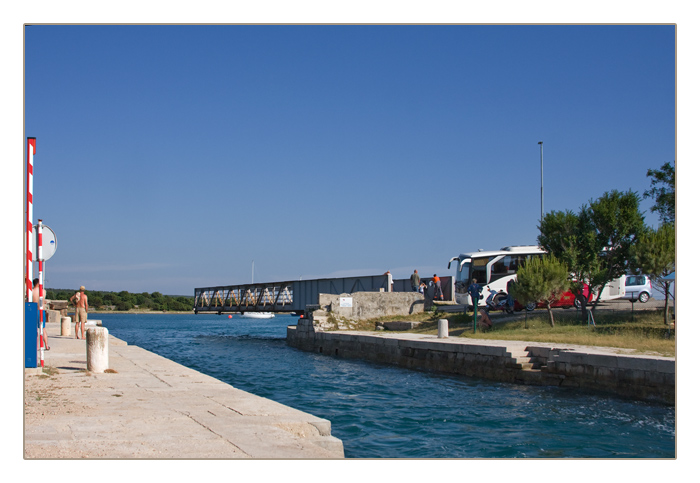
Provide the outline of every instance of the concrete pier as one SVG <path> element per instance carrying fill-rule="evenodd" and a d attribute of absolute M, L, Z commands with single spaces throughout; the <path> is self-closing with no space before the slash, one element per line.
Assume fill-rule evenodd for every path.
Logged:
<path fill-rule="evenodd" d="M 226 459 L 231 458 L 298 459 L 344 458 L 343 443 L 332 435 L 329 421 L 248 393 L 150 352 L 109 336 L 109 368 L 102 374 L 87 372 L 86 341 L 60 335 L 60 324 L 47 323 L 50 351 L 45 352 L 45 371 L 25 370 L 24 383 L 24 455 L 26 459 L 121 458 Z"/>
<path fill-rule="evenodd" d="M 443 372 L 514 383 L 584 388 L 642 400 L 675 404 L 675 358 L 637 354 L 631 350 L 611 348 L 498 340 L 483 340 L 408 333 L 365 332 L 359 331 L 318 331 L 312 319 L 299 319 L 297 326 L 287 326 L 287 344 L 300 349 L 337 357 L 361 359 L 374 362 L 392 364 L 407 368 Z"/>

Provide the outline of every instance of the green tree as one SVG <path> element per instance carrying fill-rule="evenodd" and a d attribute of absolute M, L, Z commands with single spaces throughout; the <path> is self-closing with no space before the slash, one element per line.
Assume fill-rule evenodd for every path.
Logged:
<path fill-rule="evenodd" d="M 614 190 L 606 193 L 597 200 L 590 202 L 590 217 L 596 233 L 596 247 L 600 249 L 597 253 L 601 259 L 601 272 L 590 281 L 592 288 L 599 293 L 593 305 L 593 311 L 598 303 L 602 294 L 602 290 L 606 284 L 623 275 L 630 269 L 629 261 L 632 257 L 632 248 L 640 236 L 646 229 L 643 215 L 639 209 L 639 196 L 630 190 L 624 193 Z"/>
<path fill-rule="evenodd" d="M 567 265 L 561 262 L 551 255 L 547 255 L 541 258 L 534 257 L 527 260 L 517 271 L 517 280 L 513 288 L 515 298 L 527 302 L 545 302 L 548 311 L 551 327 L 555 326 L 551 304 L 560 298 L 563 293 L 569 288 L 569 273 Z"/>
<path fill-rule="evenodd" d="M 598 254 L 601 249 L 597 244 L 595 229 L 592 222 L 589 209 L 583 206 L 577 215 L 570 210 L 549 212 L 545 215 L 539 227 L 538 244 L 557 259 L 566 265 L 570 279 L 570 289 L 582 306 L 582 323 L 587 323 L 587 297 L 584 288 L 585 282 L 601 279 L 602 264 Z"/>
<path fill-rule="evenodd" d="M 94 307 L 99 307 L 103 305 L 104 305 L 104 301 L 99 293 L 93 293 L 88 296 L 89 304 Z"/>
<path fill-rule="evenodd" d="M 133 308 L 133 304 L 131 302 L 127 301 L 121 301 L 116 305 L 116 309 L 122 311 L 127 311 Z"/>
<path fill-rule="evenodd" d="M 605 193 L 602 197 L 583 206 L 577 215 L 570 211 L 547 213 L 539 226 L 538 244 L 567 265 L 571 275 L 571 290 L 582 305 L 582 322 L 586 323 L 587 319 L 586 297 L 584 295 L 584 283 L 588 284 L 591 291 L 599 293 L 593 304 L 592 311 L 597 307 L 603 289 L 607 283 L 624 274 L 628 270 L 632 247 L 641 233 L 645 230 L 644 218 L 639 209 L 639 196 L 631 191 L 624 193 L 615 190 Z"/>
<path fill-rule="evenodd" d="M 650 277 L 653 286 L 665 296 L 664 321 L 668 326 L 669 299 L 673 296 L 670 289 L 671 281 L 662 278 L 675 272 L 675 225 L 669 223 L 661 225 L 657 230 L 650 229 L 641 235 L 633 249 L 632 266 Z"/>
<path fill-rule="evenodd" d="M 651 188 L 643 193 L 644 198 L 654 198 L 655 204 L 651 209 L 651 211 L 659 214 L 662 223 L 670 223 L 675 224 L 675 162 L 672 166 L 668 161 L 658 170 L 649 169 L 646 176 L 651 178 Z"/>
<path fill-rule="evenodd" d="M 153 309 L 155 305 L 153 301 L 150 297 L 145 299 L 144 300 L 139 306 L 140 309 Z"/>

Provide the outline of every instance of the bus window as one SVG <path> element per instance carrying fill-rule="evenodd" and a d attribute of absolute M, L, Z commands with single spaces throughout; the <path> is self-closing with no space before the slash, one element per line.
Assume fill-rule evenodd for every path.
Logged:
<path fill-rule="evenodd" d="M 516 255 L 508 255 L 497 261 L 492 266 L 490 283 L 493 283 L 494 281 L 504 277 L 516 274 L 519 267 L 523 265 L 525 261 L 533 256 L 537 256 L 541 257 L 541 255 L 534 255 L 518 254 Z"/>
<path fill-rule="evenodd" d="M 487 275 L 486 271 L 487 265 L 491 258 L 485 257 L 483 258 L 476 258 L 472 260 L 471 278 L 476 279 L 477 283 L 482 284 L 487 284 Z"/>

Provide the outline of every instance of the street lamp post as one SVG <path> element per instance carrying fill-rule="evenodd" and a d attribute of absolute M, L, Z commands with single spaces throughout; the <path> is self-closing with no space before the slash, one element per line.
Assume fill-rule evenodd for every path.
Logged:
<path fill-rule="evenodd" d="M 540 221 L 542 224 L 543 218 L 543 142 L 541 141 L 537 143 L 540 145 L 541 169 L 541 216 Z"/>

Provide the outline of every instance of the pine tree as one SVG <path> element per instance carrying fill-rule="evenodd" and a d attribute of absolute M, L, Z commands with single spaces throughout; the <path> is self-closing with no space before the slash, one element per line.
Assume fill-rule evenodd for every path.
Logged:
<path fill-rule="evenodd" d="M 675 161 L 672 166 L 668 161 L 658 170 L 649 169 L 646 176 L 651 178 L 651 188 L 644 192 L 644 198 L 653 198 L 656 202 L 651 211 L 659 214 L 662 223 L 675 223 Z"/>
<path fill-rule="evenodd" d="M 515 297 L 523 303 L 531 302 L 544 302 L 547 307 L 551 326 L 555 327 L 551 304 L 555 301 L 569 288 L 569 273 L 566 265 L 550 254 L 541 258 L 535 257 L 527 260 L 517 271 L 517 281 L 514 287 Z"/>
<path fill-rule="evenodd" d="M 663 224 L 656 230 L 650 229 L 641 235 L 633 249 L 632 265 L 636 269 L 649 276 L 655 288 L 664 294 L 665 300 L 664 321 L 668 325 L 669 299 L 672 295 L 670 289 L 671 281 L 662 278 L 675 272 L 675 224 Z"/>

